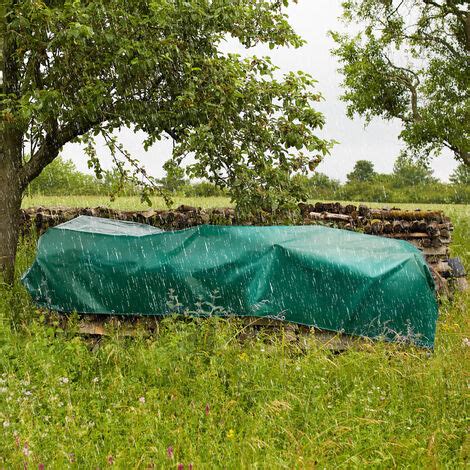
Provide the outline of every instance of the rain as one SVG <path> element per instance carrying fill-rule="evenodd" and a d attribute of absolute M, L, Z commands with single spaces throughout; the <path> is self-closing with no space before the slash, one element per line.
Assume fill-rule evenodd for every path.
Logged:
<path fill-rule="evenodd" d="M 467 1 L 389 0 L 317 0 L 145 0 L 133 1 L 7 0 L 2 5 L 0 88 L 2 101 L 0 163 L 0 468 L 262 469 L 309 468 L 466 468 L 470 458 L 468 431 L 470 268 L 470 9 Z"/>

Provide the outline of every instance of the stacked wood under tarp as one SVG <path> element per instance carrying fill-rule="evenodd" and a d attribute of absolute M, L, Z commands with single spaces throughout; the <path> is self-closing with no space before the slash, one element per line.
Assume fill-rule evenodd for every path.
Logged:
<path fill-rule="evenodd" d="M 294 223 L 307 224 L 319 224 L 381 236 L 405 240 L 419 248 L 425 256 L 435 279 L 438 290 L 443 294 L 455 286 L 462 288 L 466 287 L 465 273 L 458 259 L 450 258 L 449 248 L 453 226 L 449 218 L 441 211 L 403 210 L 396 208 L 373 209 L 363 205 L 343 205 L 339 203 L 319 203 L 313 204 L 300 204 L 300 219 Z M 121 211 L 105 207 L 89 208 L 31 208 L 23 210 L 21 217 L 23 232 L 35 227 L 39 234 L 49 228 L 81 215 L 111 218 L 143 223 L 169 230 L 182 229 L 202 224 L 237 225 L 262 225 L 270 222 L 262 215 L 248 219 L 240 219 L 233 208 L 220 208 L 204 209 L 183 205 L 173 210 Z"/>
<path fill-rule="evenodd" d="M 362 232 L 369 234 L 404 240 L 414 245 L 422 251 L 434 277 L 438 291 L 448 294 L 449 288 L 465 289 L 467 284 L 463 267 L 458 258 L 450 258 L 450 252 L 451 234 L 453 227 L 451 220 L 442 211 L 402 210 L 395 207 L 391 208 L 375 209 L 362 205 L 358 206 L 352 205 L 343 206 L 339 203 L 318 203 L 314 204 L 301 204 L 301 210 L 304 220 L 320 221 L 329 225 Z"/>

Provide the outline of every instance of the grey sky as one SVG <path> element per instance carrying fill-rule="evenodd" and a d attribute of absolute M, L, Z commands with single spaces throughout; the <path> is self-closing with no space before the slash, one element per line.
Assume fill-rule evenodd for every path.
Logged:
<path fill-rule="evenodd" d="M 282 48 L 273 50 L 263 47 L 257 47 L 246 51 L 234 43 L 225 44 L 224 49 L 238 52 L 244 55 L 270 55 L 282 73 L 292 70 L 303 70 L 309 73 L 318 81 L 317 88 L 326 99 L 317 106 L 326 115 L 326 125 L 322 135 L 340 142 L 334 148 L 331 155 L 320 164 L 318 170 L 343 181 L 357 159 L 365 159 L 373 161 L 378 172 L 390 172 L 401 147 L 398 137 L 400 130 L 400 122 L 373 121 L 366 129 L 361 118 L 348 119 L 345 114 L 345 105 L 339 100 L 341 76 L 336 72 L 337 66 L 335 58 L 331 56 L 330 51 L 334 44 L 327 34 L 329 30 L 342 29 L 343 25 L 338 20 L 341 11 L 340 0 L 299 0 L 298 4 L 292 4 L 288 11 L 291 23 L 296 31 L 307 41 L 306 45 L 299 49 Z M 168 140 L 160 142 L 145 153 L 142 146 L 143 134 L 135 134 L 128 129 L 119 134 L 120 140 L 133 155 L 139 157 L 149 171 L 156 176 L 162 175 L 162 166 L 171 154 L 172 143 Z M 445 181 L 456 165 L 450 154 L 444 154 L 439 158 L 435 159 L 432 164 L 436 176 Z M 69 144 L 64 148 L 63 157 L 72 158 L 80 170 L 86 170 L 86 158 L 78 145 Z M 105 168 L 110 166 L 109 157 L 101 141 L 98 146 L 98 152 L 105 162 Z"/>

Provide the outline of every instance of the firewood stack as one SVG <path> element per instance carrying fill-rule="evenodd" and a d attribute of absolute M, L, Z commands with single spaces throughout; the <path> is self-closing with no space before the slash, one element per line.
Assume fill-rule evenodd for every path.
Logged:
<path fill-rule="evenodd" d="M 449 248 L 453 226 L 449 218 L 441 211 L 403 210 L 396 208 L 372 209 L 362 205 L 358 207 L 351 205 L 343 206 L 338 203 L 317 203 L 313 205 L 301 204 L 301 209 L 304 219 L 324 223 L 330 226 L 365 232 L 363 233 L 404 240 L 414 245 L 423 252 L 435 280 L 438 290 L 445 291 L 449 288 L 447 281 L 451 280 L 460 288 L 466 287 L 465 272 L 459 260 L 455 258 L 449 258 L 450 252 Z"/>
<path fill-rule="evenodd" d="M 404 240 L 414 245 L 422 251 L 429 265 L 439 291 L 444 292 L 448 291 L 449 281 L 463 289 L 466 285 L 465 273 L 459 259 L 449 259 L 449 248 L 453 227 L 450 220 L 442 211 L 402 210 L 397 208 L 385 209 L 373 209 L 366 206 L 344 205 L 337 203 L 319 203 L 313 204 L 299 204 L 301 218 L 299 222 L 305 224 L 318 224 L 350 230 L 363 232 L 368 234 Z M 39 234 L 51 227 L 67 221 L 80 215 L 85 215 L 139 222 L 169 230 L 182 229 L 203 224 L 231 225 L 236 224 L 261 225 L 265 223 L 262 217 L 240 220 L 232 208 L 203 209 L 183 205 L 174 210 L 120 211 L 104 207 L 90 208 L 30 208 L 22 211 L 22 232 L 28 231 L 30 227 L 35 227 Z"/>

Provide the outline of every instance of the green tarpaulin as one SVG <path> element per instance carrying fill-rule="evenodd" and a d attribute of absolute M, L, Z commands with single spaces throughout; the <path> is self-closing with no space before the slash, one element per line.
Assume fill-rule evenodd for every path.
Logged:
<path fill-rule="evenodd" d="M 201 310 L 201 302 L 212 302 L 223 308 L 219 313 L 278 318 L 323 329 L 370 337 L 384 337 L 390 340 L 407 339 L 419 345 L 432 348 L 438 312 L 432 277 L 420 251 L 407 242 L 319 226 L 200 226 L 184 230 L 166 232 L 146 225 L 83 216 L 50 229 L 39 239 L 36 261 L 22 279 L 37 305 L 59 311 L 99 314 L 166 315 L 176 296 L 180 305 L 192 311 Z"/>

